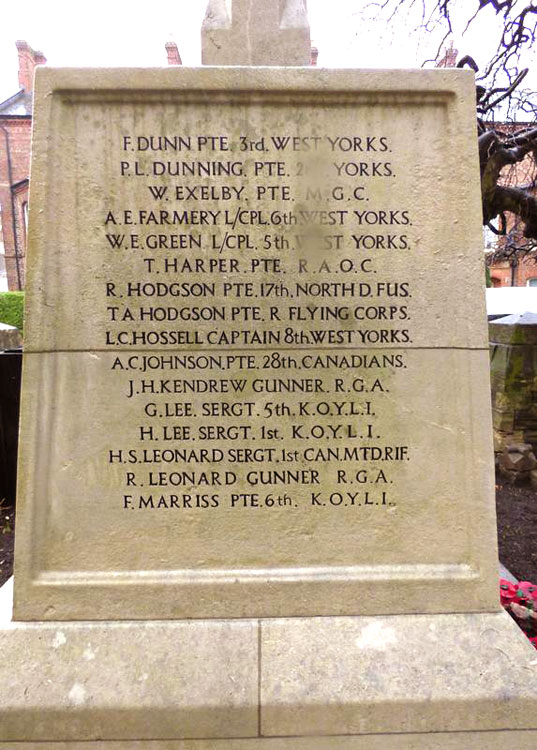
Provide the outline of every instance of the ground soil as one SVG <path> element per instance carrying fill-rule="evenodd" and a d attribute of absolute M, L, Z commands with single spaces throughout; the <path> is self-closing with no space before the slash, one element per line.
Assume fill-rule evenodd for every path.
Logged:
<path fill-rule="evenodd" d="M 502 562 L 518 580 L 528 580 L 537 584 L 537 492 L 528 485 L 514 486 L 499 479 L 496 488 L 496 496 L 498 523 L 499 555 Z M 0 506 L 0 586 L 12 574 L 14 533 L 14 509 Z"/>
<path fill-rule="evenodd" d="M 498 525 L 499 555 L 501 561 L 518 580 L 526 580 L 537 584 L 537 491 L 528 485 L 514 486 L 498 478 L 496 489 L 496 501 Z"/>

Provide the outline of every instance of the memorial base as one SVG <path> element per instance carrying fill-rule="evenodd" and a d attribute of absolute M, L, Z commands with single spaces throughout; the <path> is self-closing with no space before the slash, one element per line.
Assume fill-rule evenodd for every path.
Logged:
<path fill-rule="evenodd" d="M 15 750 L 251 750 L 255 749 L 260 750 L 481 750 L 506 750 L 513 743 L 517 750 L 535 750 L 537 738 L 537 731 L 514 730 L 495 732 L 460 732 L 439 734 L 431 733 L 392 735 L 340 736 L 276 738 L 263 738 L 231 740 L 201 740 L 113 741 L 18 743 L 0 744 L 1 749 L 7 748 Z"/>
<path fill-rule="evenodd" d="M 505 612 L 484 614 L 416 615 L 369 617 L 300 618 L 273 620 L 8 623 L 0 631 L 0 750 L 93 750 L 251 750 L 428 750 L 504 749 L 509 741 L 519 750 L 537 747 L 537 653 Z"/>

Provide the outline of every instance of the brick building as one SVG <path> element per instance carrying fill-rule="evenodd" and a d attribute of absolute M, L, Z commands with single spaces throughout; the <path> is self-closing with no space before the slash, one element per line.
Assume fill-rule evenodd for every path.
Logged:
<path fill-rule="evenodd" d="M 19 61 L 19 91 L 0 104 L 0 288 L 7 288 L 17 290 L 24 288 L 26 247 L 26 232 L 28 213 L 28 202 L 33 84 L 33 76 L 36 65 L 45 63 L 46 59 L 42 53 L 34 50 L 24 41 L 16 41 Z"/>
<path fill-rule="evenodd" d="M 510 259 L 494 263 L 489 267 L 492 286 L 497 287 L 515 286 L 519 287 L 524 286 L 537 286 L 537 264 L 535 258 L 531 257 L 518 257 L 515 255 Z"/>

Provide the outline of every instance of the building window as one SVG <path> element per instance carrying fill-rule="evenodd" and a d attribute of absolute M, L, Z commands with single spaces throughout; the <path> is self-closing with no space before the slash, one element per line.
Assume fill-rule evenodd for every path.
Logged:
<path fill-rule="evenodd" d="M 529 287 L 537 287 L 537 277 L 535 277 L 527 279 L 526 285 Z"/>

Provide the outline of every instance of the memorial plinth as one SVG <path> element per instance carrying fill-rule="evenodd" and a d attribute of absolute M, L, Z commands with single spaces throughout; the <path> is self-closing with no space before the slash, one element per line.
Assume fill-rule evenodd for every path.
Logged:
<path fill-rule="evenodd" d="M 491 496 L 489 400 L 482 385 L 489 368 L 478 249 L 467 259 L 469 226 L 453 217 L 479 213 L 478 195 L 468 180 L 445 180 L 464 162 L 475 168 L 472 127 L 464 106 L 472 98 L 470 75 L 361 73 L 351 71 L 206 69 L 91 73 L 92 87 L 85 72 L 41 71 L 36 106 L 34 181 L 50 181 L 52 190 L 32 196 L 34 255 L 30 257 L 25 371 L 22 446 L 48 445 L 47 451 L 22 450 L 14 613 L 21 619 L 127 619 L 291 616 L 492 610 L 497 605 L 495 529 Z M 453 306 L 465 324 L 447 325 Z M 471 326 L 477 308 L 483 323 Z"/>
<path fill-rule="evenodd" d="M 120 71 L 38 70 L 33 157 L 15 580 L 15 623 L 0 635 L 18 657 L 1 665 L 0 741 L 51 742 L 51 747 L 84 747 L 204 748 L 296 747 L 302 736 L 316 748 L 377 748 L 420 748 L 493 747 L 499 730 L 528 730 L 507 735 L 522 746 L 537 736 L 534 653 L 498 603 L 486 317 L 484 303 L 473 75 L 463 71 L 412 72 L 218 68 Z"/>

